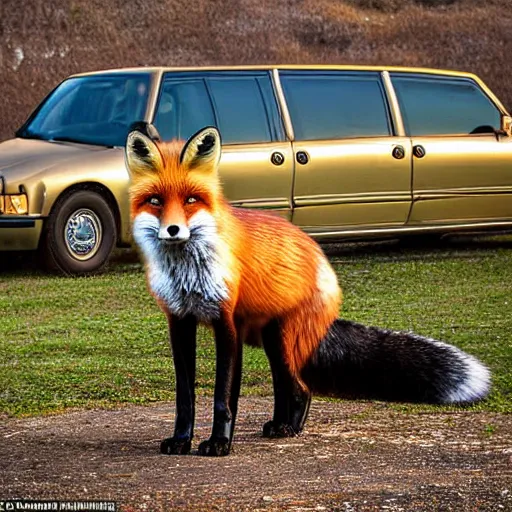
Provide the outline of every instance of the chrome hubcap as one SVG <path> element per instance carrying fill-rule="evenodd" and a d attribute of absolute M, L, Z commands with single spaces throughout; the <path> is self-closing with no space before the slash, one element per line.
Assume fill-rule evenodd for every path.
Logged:
<path fill-rule="evenodd" d="M 101 223 L 97 215 L 91 210 L 83 208 L 71 214 L 65 225 L 64 234 L 64 238 L 67 249 L 74 258 L 84 261 L 93 257 L 100 247 L 102 236 L 102 230 Z"/>

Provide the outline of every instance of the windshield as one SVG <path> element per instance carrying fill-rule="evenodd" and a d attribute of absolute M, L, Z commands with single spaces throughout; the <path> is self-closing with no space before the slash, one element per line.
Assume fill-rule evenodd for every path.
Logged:
<path fill-rule="evenodd" d="M 149 89 L 150 77 L 149 73 L 121 74 L 95 75 L 71 78 L 59 85 L 35 111 L 24 126 L 15 134 L 19 137 L 74 142 L 104 146 L 124 146 L 130 125 L 135 121 L 143 120 L 145 114 Z"/>

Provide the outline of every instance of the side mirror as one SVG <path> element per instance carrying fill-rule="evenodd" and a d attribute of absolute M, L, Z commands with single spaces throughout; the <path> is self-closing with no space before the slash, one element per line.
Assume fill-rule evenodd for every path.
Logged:
<path fill-rule="evenodd" d="M 506 115 L 502 115 L 501 120 L 501 132 L 507 136 L 512 136 L 512 116 Z"/>

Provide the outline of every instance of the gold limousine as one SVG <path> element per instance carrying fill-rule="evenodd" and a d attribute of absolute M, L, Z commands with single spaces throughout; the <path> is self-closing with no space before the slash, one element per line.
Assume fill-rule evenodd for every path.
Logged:
<path fill-rule="evenodd" d="M 512 153 L 511 118 L 499 100 L 478 77 L 467 73 L 417 68 L 342 66 L 255 66 L 215 68 L 150 68 L 120 69 L 75 75 L 64 80 L 40 104 L 12 139 L 0 144 L 0 251 L 39 249 L 49 267 L 68 273 L 86 273 L 102 268 L 115 245 L 130 244 L 129 206 L 123 148 L 129 126 L 136 120 L 153 122 L 164 140 L 188 137 L 207 124 L 219 127 L 224 141 L 221 172 L 226 194 L 235 206 L 274 209 L 320 241 L 487 229 L 512 227 Z"/>

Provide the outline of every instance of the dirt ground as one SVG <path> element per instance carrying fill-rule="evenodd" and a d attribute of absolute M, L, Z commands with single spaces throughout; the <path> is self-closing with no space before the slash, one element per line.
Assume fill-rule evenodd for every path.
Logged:
<path fill-rule="evenodd" d="M 412 414 L 400 412 L 383 403 L 314 401 L 304 434 L 297 438 L 270 440 L 261 438 L 261 427 L 272 409 L 271 398 L 242 398 L 232 455 L 224 458 L 205 458 L 197 456 L 165 456 L 159 454 L 159 441 L 172 430 L 174 408 L 171 404 L 73 412 L 55 416 L 16 420 L 3 418 L 0 428 L 0 499 L 13 498 L 89 500 L 93 499 L 116 500 L 121 511 L 205 511 L 209 510 L 250 511 L 338 511 L 512 510 L 512 420 L 506 415 L 465 411 Z M 211 400 L 199 399 L 195 445 L 209 435 Z"/>

